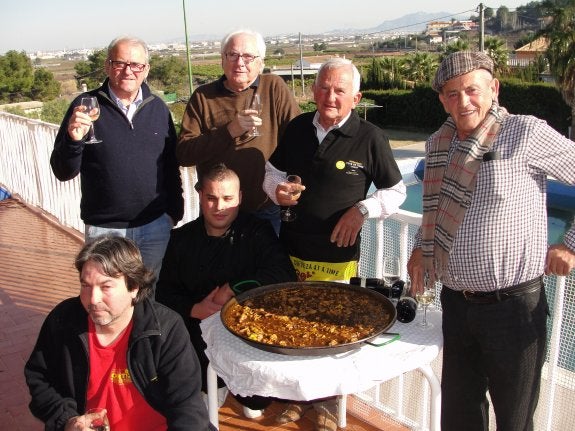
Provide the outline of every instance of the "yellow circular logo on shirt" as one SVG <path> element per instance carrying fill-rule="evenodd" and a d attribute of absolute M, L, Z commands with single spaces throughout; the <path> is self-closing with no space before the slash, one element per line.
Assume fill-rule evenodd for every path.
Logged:
<path fill-rule="evenodd" d="M 341 170 L 345 168 L 345 162 L 340 160 L 336 162 L 336 168 L 340 170 Z"/>

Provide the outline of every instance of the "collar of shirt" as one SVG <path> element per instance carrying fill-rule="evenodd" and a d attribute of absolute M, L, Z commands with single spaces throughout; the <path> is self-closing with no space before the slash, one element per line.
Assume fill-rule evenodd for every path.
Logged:
<path fill-rule="evenodd" d="M 328 129 L 324 129 L 324 127 L 320 124 L 319 119 L 319 113 L 317 110 L 313 119 L 313 124 L 316 128 L 316 133 L 318 140 L 320 144 L 328 133 L 332 130 L 337 128 L 341 128 L 349 118 L 351 116 L 351 112 L 338 123 L 329 127 Z"/>
<path fill-rule="evenodd" d="M 230 93 L 240 93 L 247 90 L 247 89 L 252 88 L 256 89 L 259 87 L 260 75 L 258 75 L 254 81 L 245 89 L 239 92 L 236 92 L 227 88 L 225 85 L 225 80 L 226 82 L 227 78 L 225 75 L 222 75 L 218 81 L 218 85 L 219 85 L 221 89 Z"/>
<path fill-rule="evenodd" d="M 122 103 L 121 99 L 117 97 L 117 96 L 110 87 L 108 87 L 111 96 L 117 105 L 130 121 L 132 121 L 133 116 L 135 112 L 140 105 L 143 101 L 142 89 L 140 88 L 136 97 L 133 102 L 126 106 Z"/>

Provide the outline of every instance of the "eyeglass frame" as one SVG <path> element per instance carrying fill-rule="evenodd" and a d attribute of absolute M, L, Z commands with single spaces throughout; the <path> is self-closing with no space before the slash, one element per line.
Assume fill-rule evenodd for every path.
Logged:
<path fill-rule="evenodd" d="M 262 57 L 258 55 L 254 55 L 246 53 L 242 54 L 234 52 L 226 52 L 228 53 L 224 53 L 225 57 L 228 61 L 237 62 L 241 57 L 244 64 L 250 64 L 252 63 L 257 59 Z M 245 59 L 246 55 L 248 58 L 248 60 Z"/>
<path fill-rule="evenodd" d="M 128 65 L 133 73 L 139 73 L 143 72 L 148 64 L 146 63 L 129 62 L 114 60 L 109 59 L 108 62 L 112 68 L 112 69 L 117 70 L 125 70 Z M 121 65 L 121 67 L 117 66 Z"/>

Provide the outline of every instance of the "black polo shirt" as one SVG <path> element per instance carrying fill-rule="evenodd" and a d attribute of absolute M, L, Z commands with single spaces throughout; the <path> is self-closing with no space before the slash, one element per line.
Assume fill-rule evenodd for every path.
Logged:
<path fill-rule="evenodd" d="M 342 127 L 331 130 L 319 145 L 313 121 L 315 112 L 301 114 L 290 122 L 284 135 L 270 161 L 279 170 L 300 176 L 306 189 L 302 194 L 297 205 L 292 208 L 296 215 L 295 221 L 282 224 L 280 237 L 288 249 L 289 254 L 305 260 L 329 262 L 343 262 L 359 259 L 359 240 L 354 247 L 337 247 L 328 240 L 332 231 L 342 214 L 357 202 L 364 199 L 372 183 L 378 188 L 389 188 L 397 184 L 401 179 L 401 174 L 394 159 L 388 140 L 380 128 L 362 119 L 354 111 Z"/>

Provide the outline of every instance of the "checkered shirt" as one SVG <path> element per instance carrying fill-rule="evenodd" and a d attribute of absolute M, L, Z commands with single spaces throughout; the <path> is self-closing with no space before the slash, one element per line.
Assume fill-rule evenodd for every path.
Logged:
<path fill-rule="evenodd" d="M 453 289 L 489 291 L 512 286 L 543 275 L 547 246 L 546 184 L 548 175 L 571 185 L 575 185 L 575 143 L 561 135 L 543 121 L 531 116 L 510 115 L 505 120 L 491 150 L 499 154 L 499 160 L 482 161 L 478 174 L 476 187 L 469 207 L 458 231 L 450 253 L 448 269 L 441 282 Z M 564 245 L 575 251 L 575 229 L 573 225 L 564 237 Z M 421 247 L 421 228 L 416 235 L 414 247 Z M 450 148 L 455 148 L 460 142 L 455 138 Z M 426 150 L 430 140 L 426 144 Z"/>

